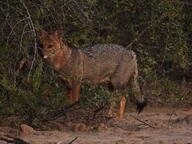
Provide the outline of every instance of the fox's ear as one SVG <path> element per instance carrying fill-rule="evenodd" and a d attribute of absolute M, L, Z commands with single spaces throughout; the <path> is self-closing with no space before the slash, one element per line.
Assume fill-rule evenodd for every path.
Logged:
<path fill-rule="evenodd" d="M 45 31 L 41 31 L 41 33 L 40 37 L 41 41 L 45 39 L 47 37 L 48 33 Z"/>
<path fill-rule="evenodd" d="M 53 32 L 54 37 L 58 38 L 59 36 L 57 29 L 55 32 Z"/>
<path fill-rule="evenodd" d="M 62 43 L 63 38 L 61 37 L 59 38 Z"/>

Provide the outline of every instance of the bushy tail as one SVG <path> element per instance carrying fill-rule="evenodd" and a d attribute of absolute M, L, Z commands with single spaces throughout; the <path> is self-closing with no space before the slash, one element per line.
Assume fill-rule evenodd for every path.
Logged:
<path fill-rule="evenodd" d="M 138 81 L 138 72 L 137 59 L 135 53 L 133 52 L 132 56 L 133 56 L 135 68 L 131 81 L 132 91 L 133 89 L 133 95 L 132 100 L 137 106 L 137 111 L 138 113 L 142 112 L 142 111 L 147 104 L 147 99 L 143 97 L 143 95 L 141 93 L 140 87 Z"/>

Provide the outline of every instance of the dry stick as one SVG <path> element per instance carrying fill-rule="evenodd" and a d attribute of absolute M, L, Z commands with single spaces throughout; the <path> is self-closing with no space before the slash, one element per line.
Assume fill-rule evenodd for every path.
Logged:
<path fill-rule="evenodd" d="M 29 144 L 29 143 L 19 138 L 16 138 L 8 135 L 4 135 L 5 137 L 0 137 L 0 139 L 1 141 L 4 141 L 8 143 L 13 143 L 13 144 Z M 7 138 L 6 138 L 7 137 Z"/>
<path fill-rule="evenodd" d="M 132 116 L 133 118 L 142 123 L 152 128 L 157 128 L 139 119 L 134 116 Z"/>
<path fill-rule="evenodd" d="M 141 38 L 145 33 L 146 32 L 156 23 L 162 19 L 163 18 L 165 17 L 163 16 L 160 17 L 153 22 L 149 25 L 140 33 L 139 34 L 127 47 L 128 48 L 129 48 Z"/>
<path fill-rule="evenodd" d="M 8 2 L 4 2 L 0 1 L 0 4 L 7 5 L 8 9 L 9 7 L 8 11 L 10 8 L 14 10 L 18 13 L 23 16 L 23 14 L 21 10 L 22 9 L 16 8 L 15 7 L 10 5 L 8 1 L 8 0 L 6 1 Z"/>
<path fill-rule="evenodd" d="M 23 47 L 22 42 L 23 44 L 23 39 L 25 32 L 26 27 L 30 24 L 25 24 L 23 28 L 20 40 L 20 45 L 19 43 L 20 47 L 20 52 L 22 48 Z"/>
<path fill-rule="evenodd" d="M 34 41 L 34 49 L 35 47 L 34 55 L 30 69 L 28 76 L 28 81 L 29 79 L 29 78 L 31 74 L 32 69 L 35 61 L 35 58 L 37 54 L 37 36 L 35 30 L 35 29 L 31 16 L 31 14 L 30 14 L 28 9 L 24 2 L 21 0 L 20 1 L 25 9 L 27 13 L 31 28 L 33 33 Z"/>
<path fill-rule="evenodd" d="M 105 105 L 102 105 L 102 106 L 95 110 L 91 120 L 94 120 L 97 114 L 98 113 L 105 108 Z"/>
<path fill-rule="evenodd" d="M 178 3 L 184 4 L 182 5 L 192 6 L 192 3 L 191 2 L 187 2 L 181 1 Z"/>
<path fill-rule="evenodd" d="M 9 23 L 7 19 L 8 19 L 8 17 L 9 13 L 7 13 L 6 18 L 6 20 L 5 20 L 11 28 L 11 31 L 8 35 L 6 42 L 6 49 L 8 47 L 10 36 L 11 38 L 12 33 L 14 33 L 14 29 L 17 28 L 17 24 L 18 25 L 27 19 L 28 18 L 24 18 L 22 19 L 17 21 L 13 26 L 10 24 Z M 7 1 L 7 3 L 1 2 L 0 3 L 1 4 L 7 5 L 8 9 L 8 11 L 11 11 L 9 9 L 12 8 L 10 9 L 14 9 L 14 10 L 22 15 L 23 14 L 14 7 L 10 5 L 9 6 L 8 0 Z"/>
<path fill-rule="evenodd" d="M 17 28 L 17 25 L 21 23 L 27 19 L 25 18 L 22 19 L 17 22 L 17 23 L 12 26 L 11 27 L 11 31 L 8 36 L 7 38 L 6 47 L 7 49 L 9 42 L 9 40 L 11 36 L 14 31 L 15 28 Z"/>
<path fill-rule="evenodd" d="M 175 110 L 173 110 L 169 118 L 168 123 L 168 129 L 169 127 L 170 121 L 172 116 L 175 112 Z"/>
<path fill-rule="evenodd" d="M 74 141 L 78 139 L 78 137 L 75 138 L 71 141 L 67 144 L 72 144 Z"/>
<path fill-rule="evenodd" d="M 50 121 L 58 119 L 59 117 L 65 114 L 67 110 L 80 103 L 80 100 L 77 101 L 71 104 L 60 108 L 59 110 L 55 111 L 52 112 L 47 114 L 47 115 L 52 114 L 54 115 L 50 118 L 44 116 L 46 115 L 41 116 L 41 120 L 44 121 Z"/>

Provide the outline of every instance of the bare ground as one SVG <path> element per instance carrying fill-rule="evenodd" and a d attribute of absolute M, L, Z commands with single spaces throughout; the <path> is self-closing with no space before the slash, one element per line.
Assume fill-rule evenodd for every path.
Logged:
<path fill-rule="evenodd" d="M 95 127 L 87 126 L 81 123 L 66 123 L 60 125 L 60 130 L 46 131 L 40 131 L 36 130 L 33 132 L 27 133 L 23 133 L 18 130 L 10 128 L 2 127 L 0 129 L 0 137 L 8 137 L 4 135 L 14 136 L 21 139 L 31 144 L 192 144 L 192 108 L 182 108 L 178 109 L 168 108 L 147 108 L 144 112 L 138 115 L 134 112 L 126 112 L 124 119 L 112 119 L 105 123 L 100 123 L 99 126 Z M 0 144 L 6 144 L 6 142 L 2 140 Z"/>

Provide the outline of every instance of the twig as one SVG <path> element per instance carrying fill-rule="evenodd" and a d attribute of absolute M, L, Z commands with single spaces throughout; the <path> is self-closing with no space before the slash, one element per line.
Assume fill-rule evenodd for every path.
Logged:
<path fill-rule="evenodd" d="M 20 144 L 29 144 L 29 143 L 19 138 L 17 138 L 7 135 L 5 135 L 5 137 L 0 137 L 0 140 L 3 141 L 8 142 L 6 143 Z M 8 138 L 5 138 L 6 136 Z M 11 139 L 10 140 L 10 138 L 11 138 Z"/>
<path fill-rule="evenodd" d="M 24 15 L 22 11 L 20 9 L 16 8 L 15 7 L 10 5 L 8 2 L 8 0 L 7 1 L 6 3 L 1 1 L 0 0 L 0 4 L 7 5 L 8 8 L 10 9 L 10 8 L 14 10 L 18 13 L 23 16 Z"/>
<path fill-rule="evenodd" d="M 20 1 L 25 9 L 27 13 L 30 24 L 31 29 L 32 29 L 34 40 L 34 47 L 35 51 L 34 49 L 34 54 L 32 62 L 28 76 L 28 81 L 31 74 L 32 69 L 35 61 L 36 55 L 37 57 L 37 51 L 38 53 L 37 48 L 37 35 L 36 34 L 34 25 L 32 20 L 31 15 L 29 12 L 28 8 L 27 7 L 23 1 L 24 0 L 20 0 Z"/>
<path fill-rule="evenodd" d="M 98 113 L 105 108 L 105 105 L 102 105 L 102 106 L 95 110 L 91 120 L 94 120 L 97 114 Z"/>
<path fill-rule="evenodd" d="M 127 47 L 128 48 L 129 48 L 141 38 L 152 26 L 158 22 L 163 18 L 165 17 L 163 16 L 159 17 L 159 18 L 155 20 L 149 25 L 140 33 L 139 34 Z"/>
<path fill-rule="evenodd" d="M 77 101 L 69 105 L 62 107 L 58 110 L 54 111 L 48 113 L 47 115 L 52 115 L 51 118 L 45 117 L 44 115 L 40 116 L 42 121 L 48 121 L 55 120 L 65 113 L 67 110 L 80 103 L 80 99 L 79 101 Z"/>
<path fill-rule="evenodd" d="M 179 1 L 181 2 L 177 2 L 182 4 L 184 5 L 191 6 L 192 6 L 192 3 L 191 2 Z M 174 0 L 173 2 L 175 2 Z"/>
<path fill-rule="evenodd" d="M 147 123 L 146 122 L 139 119 L 134 116 L 132 116 L 133 118 L 142 123 L 152 128 L 157 128 Z"/>
<path fill-rule="evenodd" d="M 71 141 L 67 144 L 72 144 L 74 141 L 78 139 L 78 137 L 75 138 Z"/>
<path fill-rule="evenodd" d="M 175 110 L 173 110 L 169 118 L 168 123 L 168 129 L 169 127 L 170 121 L 172 116 L 175 112 Z"/>
<path fill-rule="evenodd" d="M 25 30 L 28 25 L 29 24 L 25 24 L 23 28 L 20 40 L 20 45 L 19 43 L 20 47 L 20 52 L 23 46 L 22 43 L 23 43 L 23 39 L 25 32 Z"/>
<path fill-rule="evenodd" d="M 11 36 L 14 31 L 15 28 L 17 28 L 17 25 L 21 23 L 27 19 L 28 18 L 24 18 L 20 20 L 18 22 L 12 26 L 11 27 L 11 31 L 8 36 L 7 38 L 6 47 L 7 49 L 9 42 L 9 40 Z"/>

